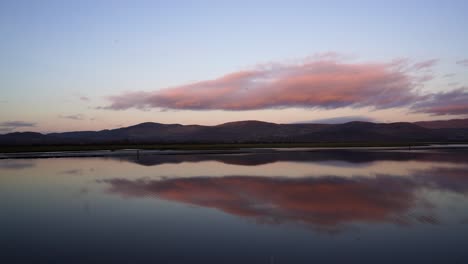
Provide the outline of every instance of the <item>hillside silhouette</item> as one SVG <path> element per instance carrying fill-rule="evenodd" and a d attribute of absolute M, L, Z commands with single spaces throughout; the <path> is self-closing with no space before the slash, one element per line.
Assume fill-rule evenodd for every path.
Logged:
<path fill-rule="evenodd" d="M 353 143 L 366 142 L 459 142 L 468 141 L 468 129 L 465 124 L 468 120 L 450 121 L 436 121 L 411 123 L 407 122 L 387 123 L 377 123 L 356 121 L 339 124 L 280 124 L 250 120 L 246 121 L 231 122 L 213 126 L 152 123 L 148 122 L 122 128 L 101 130 L 102 131 L 81 131 L 43 134 L 34 132 L 17 132 L 0 135 L 0 145 L 8 146 L 21 145 L 46 145 L 69 144 L 155 144 L 178 143 L 306 143 L 328 143 L 333 142 L 342 143 L 349 142 Z"/>

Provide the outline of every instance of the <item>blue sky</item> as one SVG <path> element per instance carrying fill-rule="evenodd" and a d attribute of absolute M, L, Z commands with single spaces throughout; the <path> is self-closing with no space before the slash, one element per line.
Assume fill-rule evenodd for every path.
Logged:
<path fill-rule="evenodd" d="M 0 31 L 2 38 L 0 45 L 0 122 L 19 121 L 34 123 L 36 127 L 21 127 L 16 130 L 56 131 L 107 128 L 147 121 L 170 123 L 190 123 L 213 124 L 242 119 L 256 119 L 278 122 L 293 122 L 336 117 L 345 115 L 370 117 L 379 121 L 391 121 L 448 118 L 452 115 L 434 116 L 426 113 L 408 114 L 402 109 L 386 109 L 381 112 L 374 109 L 356 107 L 325 109 L 302 107 L 272 108 L 241 111 L 182 109 L 152 106 L 143 110 L 132 108 L 116 110 L 101 109 L 110 103 L 108 97 L 136 91 L 155 92 L 161 89 L 216 79 L 228 74 L 251 69 L 267 63 L 287 64 L 298 63 L 315 54 L 334 52 L 355 64 L 371 62 L 386 63 L 401 57 L 415 63 L 432 59 L 439 60 L 430 68 L 433 79 L 422 88 L 428 93 L 448 91 L 467 85 L 467 67 L 455 62 L 468 59 L 468 37 L 466 33 L 468 1 L 215 1 L 137 1 L 2 1 L 0 3 Z"/>

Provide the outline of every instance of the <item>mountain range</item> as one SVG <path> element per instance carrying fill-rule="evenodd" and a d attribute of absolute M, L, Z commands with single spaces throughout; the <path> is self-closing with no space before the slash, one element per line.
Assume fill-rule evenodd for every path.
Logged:
<path fill-rule="evenodd" d="M 84 131 L 42 134 L 35 132 L 17 132 L 0 135 L 0 145 L 6 146 L 23 145 L 104 144 L 155 144 L 178 143 L 294 143 L 367 142 L 453 142 L 468 142 L 468 119 L 456 119 L 444 121 L 379 123 L 356 121 L 339 124 L 280 124 L 258 121 L 245 121 L 231 122 L 213 126 L 149 123 L 143 123 L 128 127 L 97 131 Z"/>

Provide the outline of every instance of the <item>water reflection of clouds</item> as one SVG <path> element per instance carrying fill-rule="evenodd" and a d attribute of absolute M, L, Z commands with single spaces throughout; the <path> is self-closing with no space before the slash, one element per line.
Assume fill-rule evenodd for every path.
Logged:
<path fill-rule="evenodd" d="M 57 173 L 62 175 L 64 174 L 74 176 L 78 176 L 87 175 L 85 174 L 93 173 L 95 169 L 93 168 L 77 168 L 73 169 L 69 169 L 60 171 Z"/>
<path fill-rule="evenodd" d="M 422 170 L 415 172 L 413 178 L 421 184 L 427 186 L 425 187 L 436 189 L 442 191 L 448 191 L 457 193 L 468 194 L 468 166 L 463 167 L 457 167 L 453 168 L 439 167 L 434 168 L 431 170 Z"/>
<path fill-rule="evenodd" d="M 306 224 L 322 230 L 333 231 L 339 230 L 347 224 L 359 222 L 385 222 L 403 224 L 409 224 L 412 219 L 421 223 L 439 224 L 439 220 L 430 212 L 414 215 L 414 209 L 418 207 L 427 207 L 427 203 L 417 190 L 427 189 L 465 194 L 468 189 L 468 168 L 464 167 L 451 168 L 435 169 L 429 168 L 409 177 L 403 177 L 399 175 L 388 175 L 380 174 L 373 178 L 356 176 L 352 177 L 330 176 L 296 178 L 276 177 L 238 176 L 212 177 L 169 178 L 161 180 L 143 179 L 138 180 L 116 179 L 105 180 L 104 182 L 110 185 L 110 192 L 127 197 L 151 197 L 193 205 L 217 209 L 230 214 L 243 217 L 253 218 L 260 222 L 280 223 L 289 222 Z"/>
<path fill-rule="evenodd" d="M 78 176 L 83 175 L 83 169 L 72 169 L 68 170 L 60 171 L 59 174 L 77 175 Z"/>
<path fill-rule="evenodd" d="M 29 160 L 11 159 L 2 159 L 4 160 L 0 160 L 0 169 L 11 170 L 20 170 L 30 168 L 32 168 L 36 166 L 36 162 L 33 160 Z"/>
<path fill-rule="evenodd" d="M 309 224 L 319 229 L 332 230 L 337 229 L 343 224 L 358 221 L 370 222 L 397 221 L 399 215 L 403 214 L 411 208 L 415 202 L 414 191 L 414 185 L 399 177 L 381 177 L 374 179 L 363 178 L 359 179 L 349 179 L 330 177 L 307 179 L 289 179 L 246 177 L 205 178 L 176 179 L 161 181 L 131 181 L 123 179 L 108 180 L 111 185 L 111 192 L 130 197 L 150 196 L 163 199 L 222 210 L 227 213 L 239 216 L 253 218 L 260 222 L 280 223 L 287 222 L 295 222 Z"/>

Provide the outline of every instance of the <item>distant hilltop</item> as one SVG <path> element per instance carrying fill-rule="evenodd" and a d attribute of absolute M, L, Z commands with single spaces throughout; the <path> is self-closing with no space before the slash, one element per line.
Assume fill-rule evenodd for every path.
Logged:
<path fill-rule="evenodd" d="M 5 146 L 28 145 L 99 144 L 155 144 L 178 143 L 310 143 L 350 142 L 355 143 L 383 142 L 387 143 L 396 142 L 468 142 L 468 119 L 456 119 L 444 121 L 379 123 L 356 121 L 339 124 L 280 124 L 251 120 L 225 123 L 220 125 L 212 126 L 172 124 L 164 124 L 148 122 L 122 128 L 97 131 L 82 131 L 44 134 L 32 132 L 17 132 L 0 135 L 0 145 Z"/>

